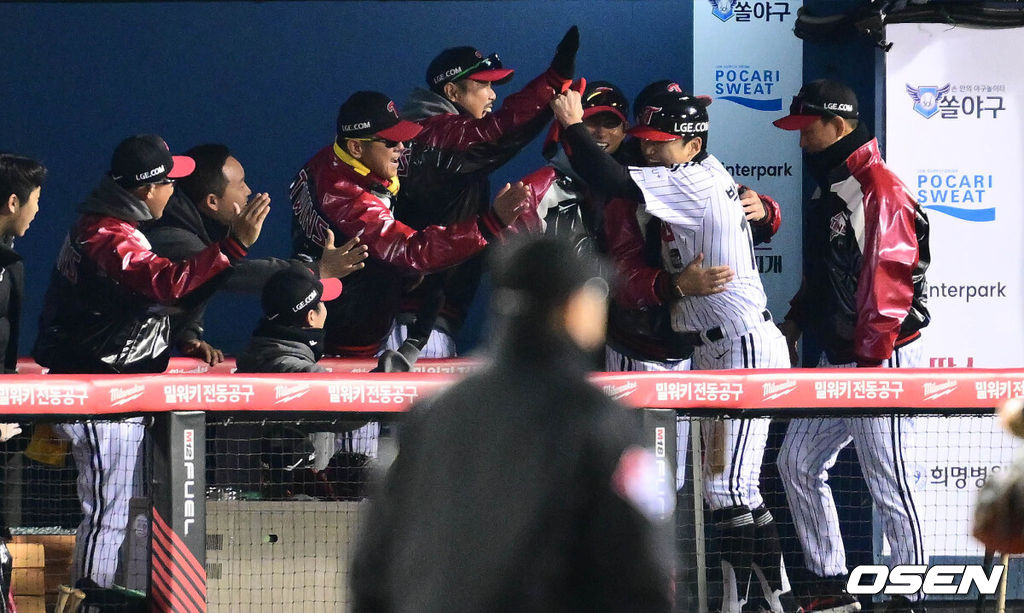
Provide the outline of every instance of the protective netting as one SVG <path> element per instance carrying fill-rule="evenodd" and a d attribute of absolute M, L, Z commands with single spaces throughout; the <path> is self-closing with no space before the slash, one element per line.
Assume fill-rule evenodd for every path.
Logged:
<path fill-rule="evenodd" d="M 88 576 L 98 584 L 147 591 L 156 610 L 193 611 L 205 610 L 344 611 L 350 606 L 349 575 L 361 511 L 374 482 L 394 456 L 404 409 L 449 381 L 443 375 L 319 375 L 310 377 L 170 376 L 97 379 L 20 377 L 0 383 L 0 403 L 24 431 L 1 446 L 3 519 L 14 533 L 15 559 L 29 559 L 21 544 L 43 545 L 42 588 L 31 586 L 30 572 L 16 573 L 15 590 L 22 598 L 38 597 L 52 607 L 60 586 Z M 998 427 L 989 407 L 1020 392 L 1024 378 L 1015 371 L 875 372 L 792 371 L 787 373 L 627 374 L 599 375 L 596 382 L 608 393 L 634 406 L 658 406 L 637 412 L 650 445 L 676 475 L 678 492 L 675 543 L 678 554 L 677 611 L 740 611 L 775 606 L 776 587 L 793 587 L 796 600 L 814 600 L 843 585 L 826 577 L 867 564 L 981 564 L 985 551 L 968 535 L 978 488 L 1010 463 L 1017 442 Z M 1009 598 L 1021 595 L 1021 579 L 1011 564 Z M 942 596 L 954 611 L 977 594 Z M 860 596 L 865 609 L 878 597 Z M 133 411 L 104 417 L 95 412 Z M 771 564 L 776 550 L 785 564 Z M 192 416 L 177 426 L 174 415 Z M 123 604 L 101 610 L 132 610 Z"/>

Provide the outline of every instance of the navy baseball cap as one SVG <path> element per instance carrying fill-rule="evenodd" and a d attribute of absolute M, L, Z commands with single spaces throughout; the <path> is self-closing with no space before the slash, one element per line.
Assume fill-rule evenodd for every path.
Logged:
<path fill-rule="evenodd" d="M 409 141 L 422 131 L 422 127 L 418 124 L 400 119 L 393 100 L 384 94 L 373 91 L 356 91 L 339 108 L 336 130 L 339 141 L 348 138 L 363 138 L 375 136 L 383 139 L 400 142 Z"/>
<path fill-rule="evenodd" d="M 286 324 L 300 322 L 305 319 L 306 313 L 322 301 L 330 301 L 339 297 L 342 291 L 342 282 L 335 278 L 317 279 L 309 269 L 301 265 L 294 265 L 274 274 L 264 286 L 261 296 L 261 304 L 266 318 Z"/>
<path fill-rule="evenodd" d="M 600 113 L 606 112 L 615 115 L 624 123 L 628 123 L 628 102 L 625 96 L 619 88 L 607 81 L 596 81 L 588 84 L 582 95 L 582 104 L 584 111 L 584 118 Z"/>
<path fill-rule="evenodd" d="M 111 178 L 121 186 L 128 189 L 155 183 L 162 183 L 189 175 L 195 170 L 195 162 L 191 157 L 172 155 L 167 144 L 160 136 L 153 134 L 143 134 L 130 137 L 122 141 L 116 148 L 111 159 L 110 172 Z"/>
<path fill-rule="evenodd" d="M 637 110 L 637 125 L 627 131 L 631 135 L 640 139 L 663 142 L 691 136 L 706 135 L 709 128 L 709 121 L 705 101 L 692 96 L 671 92 L 652 95 L 643 108 Z"/>
<path fill-rule="evenodd" d="M 442 91 L 445 84 L 465 79 L 502 84 L 508 81 L 512 77 L 514 70 L 503 67 L 500 57 L 495 53 L 485 57 L 475 48 L 470 46 L 462 46 L 445 49 L 431 61 L 427 69 L 426 78 L 427 83 L 431 90 L 438 92 Z"/>
<path fill-rule="evenodd" d="M 837 116 L 849 119 L 857 119 L 859 115 L 856 95 L 850 87 L 837 81 L 826 79 L 819 79 L 805 84 L 793 99 L 790 108 L 790 114 L 772 122 L 775 126 L 785 130 L 801 130 L 823 117 L 827 118 Z"/>

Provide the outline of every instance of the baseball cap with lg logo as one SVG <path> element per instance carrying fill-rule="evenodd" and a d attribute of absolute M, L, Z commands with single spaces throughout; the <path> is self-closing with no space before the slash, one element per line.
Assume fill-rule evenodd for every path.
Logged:
<path fill-rule="evenodd" d="M 127 189 L 155 183 L 162 183 L 189 175 L 195 170 L 195 161 L 189 156 L 173 156 L 164 140 L 159 136 L 152 134 L 144 134 L 130 137 L 122 141 L 115 150 L 111 160 L 110 175 L 115 182 Z"/>
<path fill-rule="evenodd" d="M 266 319 L 287 325 L 301 323 L 305 318 L 307 312 L 316 307 L 318 303 L 331 301 L 339 297 L 342 291 L 342 282 L 335 278 L 317 279 L 310 270 L 301 265 L 294 265 L 274 274 L 264 286 L 261 297 L 261 303 Z"/>
<path fill-rule="evenodd" d="M 836 116 L 851 119 L 858 119 L 858 104 L 856 96 L 852 89 L 843 83 L 827 79 L 820 79 L 805 84 L 793 99 L 790 108 L 790 114 L 773 122 L 775 126 L 785 130 L 801 130 L 823 117 L 827 118 Z"/>
<path fill-rule="evenodd" d="M 478 81 L 504 83 L 510 79 L 514 71 L 503 67 L 500 59 L 496 53 L 485 57 L 476 49 L 470 46 L 462 46 L 445 49 L 431 61 L 427 69 L 426 79 L 429 86 L 432 90 L 438 93 L 442 91 L 446 83 L 469 78 Z"/>
<path fill-rule="evenodd" d="M 337 136 L 339 140 L 372 137 L 399 142 L 409 141 L 423 129 L 418 124 L 400 119 L 393 100 L 384 94 L 373 91 L 356 91 L 340 106 L 337 118 Z"/>

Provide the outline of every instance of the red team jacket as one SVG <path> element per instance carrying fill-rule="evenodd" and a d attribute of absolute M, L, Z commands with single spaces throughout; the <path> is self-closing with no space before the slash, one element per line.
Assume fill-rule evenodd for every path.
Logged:
<path fill-rule="evenodd" d="M 70 231 L 61 249 L 46 296 L 34 355 L 38 362 L 59 372 L 162 372 L 169 356 L 167 312 L 157 307 L 172 305 L 230 266 L 232 261 L 246 256 L 246 249 L 232 236 L 211 244 L 190 259 L 176 261 L 158 256 L 138 228 L 139 222 L 153 218 L 145 204 L 107 177 L 81 207 L 81 215 Z"/>
<path fill-rule="evenodd" d="M 329 304 L 326 331 L 326 348 L 329 355 L 369 357 L 379 352 L 398 311 L 403 290 L 417 283 L 423 274 L 437 272 L 463 261 L 482 250 L 505 227 L 493 212 L 467 217 L 446 227 L 431 225 L 417 230 L 395 219 L 391 210 L 394 187 L 389 180 L 360 172 L 339 158 L 330 145 L 321 150 L 300 170 L 291 187 L 293 214 L 293 246 L 296 253 L 319 259 L 327 228 L 333 229 L 336 245 L 357 236 L 369 250 L 365 268 L 345 277 L 345 289 L 340 298 Z"/>
<path fill-rule="evenodd" d="M 448 225 L 487 212 L 491 200 L 489 175 L 507 162 L 542 131 L 552 117 L 548 104 L 564 79 L 549 69 L 531 81 L 521 90 L 506 97 L 499 108 L 479 119 L 464 114 L 451 102 L 434 92 L 420 89 L 414 91 L 402 114 L 404 118 L 418 123 L 424 128 L 409 145 L 410 149 L 399 171 L 403 184 L 394 209 L 396 218 L 414 228 L 424 228 L 433 224 Z M 482 270 L 481 258 L 474 258 L 445 274 L 443 279 L 435 281 L 444 285 L 445 303 L 441 314 L 453 332 L 461 326 L 478 287 Z M 418 312 L 426 299 L 422 291 L 407 297 L 404 312 Z"/>
<path fill-rule="evenodd" d="M 909 190 L 883 162 L 875 139 L 871 139 L 851 153 L 842 164 L 833 169 L 825 180 L 827 187 L 816 196 L 805 213 L 804 260 L 805 279 L 786 318 L 794 320 L 804 329 L 816 334 L 832 364 L 856 362 L 865 365 L 875 365 L 891 356 L 894 348 L 914 340 L 928 323 L 926 270 L 930 261 L 928 220 Z"/>

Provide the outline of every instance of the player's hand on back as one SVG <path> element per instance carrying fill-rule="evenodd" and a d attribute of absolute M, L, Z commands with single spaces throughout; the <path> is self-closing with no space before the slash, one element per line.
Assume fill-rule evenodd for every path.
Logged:
<path fill-rule="evenodd" d="M 673 276 L 672 281 L 681 293 L 685 296 L 703 296 L 716 294 L 726 291 L 726 284 L 734 279 L 734 271 L 727 265 L 703 268 L 704 254 L 700 253 L 679 273 Z"/>
<path fill-rule="evenodd" d="M 495 199 L 493 207 L 495 212 L 499 218 L 506 226 L 512 224 L 527 207 L 530 193 L 529 189 L 521 180 L 513 184 L 506 183 L 499 192 Z"/>
<path fill-rule="evenodd" d="M 324 243 L 323 252 L 318 264 L 319 276 L 323 278 L 343 278 L 356 271 L 362 269 L 365 265 L 364 261 L 368 255 L 368 246 L 359 244 L 359 238 L 355 237 L 339 247 L 334 246 L 334 233 L 328 228 Z"/>
<path fill-rule="evenodd" d="M 267 193 L 258 193 L 245 205 L 234 204 L 236 215 L 231 227 L 231 234 L 247 248 L 251 247 L 259 237 L 263 224 L 269 212 L 271 199 Z"/>
<path fill-rule="evenodd" d="M 555 96 L 550 103 L 552 109 L 556 118 L 563 127 L 567 127 L 579 123 L 583 122 L 583 111 L 581 94 L 570 88 L 563 93 Z"/>
<path fill-rule="evenodd" d="M 746 219 L 750 222 L 759 222 L 765 219 L 767 212 L 763 203 L 760 198 L 759 194 L 752 189 L 743 187 L 740 193 L 740 202 L 743 208 Z"/>

